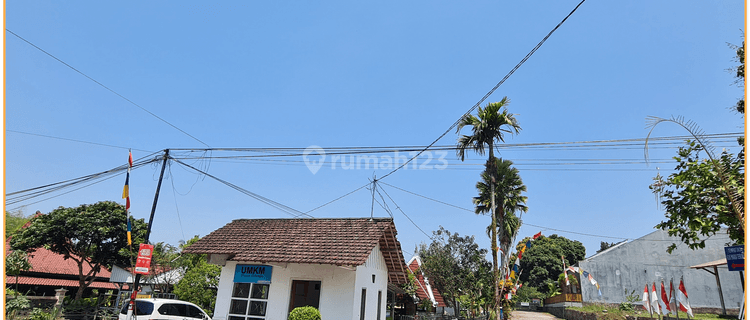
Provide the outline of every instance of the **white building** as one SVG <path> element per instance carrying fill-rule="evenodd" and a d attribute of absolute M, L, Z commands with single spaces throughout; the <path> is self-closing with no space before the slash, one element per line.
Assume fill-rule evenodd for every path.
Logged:
<path fill-rule="evenodd" d="M 207 254 L 209 262 L 223 266 L 220 279 L 213 319 L 224 320 L 286 319 L 293 308 L 301 306 L 312 306 L 318 308 L 323 319 L 385 319 L 389 284 L 406 283 L 406 268 L 399 243 L 396 238 L 395 225 L 392 218 L 353 218 L 349 219 L 249 219 L 235 220 L 203 238 L 186 249 L 186 253 Z"/>

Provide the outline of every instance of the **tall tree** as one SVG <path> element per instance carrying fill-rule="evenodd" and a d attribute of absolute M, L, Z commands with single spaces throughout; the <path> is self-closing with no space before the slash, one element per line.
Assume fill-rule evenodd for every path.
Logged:
<path fill-rule="evenodd" d="M 708 140 L 704 138 L 699 130 L 698 134 L 693 133 L 695 125 L 689 122 L 687 128 L 696 139 L 687 141 L 687 146 L 679 148 L 677 155 L 674 159 L 678 162 L 674 172 L 665 179 L 659 175 L 654 178 L 655 182 L 648 187 L 660 198 L 661 205 L 664 207 L 667 220 L 661 222 L 656 227 L 667 231 L 672 236 L 679 236 L 682 242 L 692 249 L 704 248 L 705 244 L 701 236 L 711 236 L 726 226 L 731 240 L 736 244 L 744 244 L 745 240 L 744 236 L 746 223 L 745 208 L 745 137 L 737 138 L 741 149 L 736 156 L 725 150 L 717 157 L 713 156 L 713 148 Z M 745 40 L 741 46 L 729 45 L 735 52 L 738 66 L 730 69 L 734 72 L 735 84 L 745 87 Z M 736 112 L 745 115 L 744 99 L 739 99 L 734 108 Z M 666 250 L 671 253 L 676 247 L 674 243 Z M 700 152 L 704 152 L 708 159 L 701 159 Z"/>
<path fill-rule="evenodd" d="M 526 205 L 527 197 L 523 195 L 527 188 L 523 183 L 517 168 L 513 167 L 512 161 L 499 158 L 495 159 L 495 203 L 500 205 L 496 211 L 496 221 L 503 221 L 499 224 L 502 231 L 498 234 L 502 237 L 498 239 L 502 250 L 509 253 L 509 249 L 513 238 L 520 226 L 520 219 L 514 214 L 520 212 L 524 213 L 528 211 L 528 207 Z M 481 180 L 477 182 L 476 187 L 479 192 L 479 197 L 474 197 L 475 211 L 478 214 L 486 214 L 491 212 L 491 202 L 490 200 L 492 175 L 486 171 L 481 174 Z M 487 232 L 491 233 L 490 227 Z"/>
<path fill-rule="evenodd" d="M 472 150 L 481 155 L 487 150 L 490 155 L 486 164 L 486 171 L 491 173 L 491 181 L 495 180 L 494 174 L 496 171 L 494 167 L 495 162 L 494 149 L 496 143 L 504 142 L 504 134 L 516 134 L 520 132 L 521 128 L 516 119 L 514 114 L 509 113 L 506 107 L 510 100 L 505 96 L 501 101 L 488 104 L 485 108 L 479 107 L 477 116 L 467 114 L 461 118 L 457 127 L 457 133 L 466 126 L 472 126 L 472 135 L 463 135 L 458 139 L 457 148 L 457 155 L 463 162 L 467 150 Z M 497 318 L 499 320 L 500 296 L 498 284 L 500 276 L 498 271 L 497 220 L 498 215 L 496 210 L 495 197 L 490 197 L 491 203 L 491 251 L 493 259 L 494 306 Z M 492 182 L 490 193 L 495 195 L 495 184 Z M 503 213 L 499 215 L 502 224 Z"/>
<path fill-rule="evenodd" d="M 32 219 L 29 226 L 21 230 L 10 240 L 11 249 L 32 252 L 39 248 L 44 247 L 55 253 L 63 255 L 64 259 L 72 259 L 78 265 L 79 275 L 79 288 L 76 294 L 76 300 L 81 298 L 85 289 L 94 281 L 101 268 L 111 267 L 113 264 L 130 265 L 131 256 L 128 247 L 127 241 L 126 212 L 124 206 L 112 201 L 104 201 L 89 205 L 85 204 L 74 208 L 59 207 L 48 214 L 38 216 Z M 138 243 L 145 238 L 146 225 L 143 219 L 136 219 L 132 224 L 134 242 Z M 84 273 L 84 265 L 90 267 L 90 271 Z"/>
<path fill-rule="evenodd" d="M 159 292 L 166 293 L 171 292 L 172 287 L 177 283 L 184 273 L 184 270 L 179 263 L 180 253 L 179 248 L 163 242 L 159 242 L 154 244 L 151 263 L 151 268 L 149 269 L 148 282 L 154 285 Z"/>

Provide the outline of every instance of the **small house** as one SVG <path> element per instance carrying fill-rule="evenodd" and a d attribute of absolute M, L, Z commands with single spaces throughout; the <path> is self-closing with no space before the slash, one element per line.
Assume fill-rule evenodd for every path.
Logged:
<path fill-rule="evenodd" d="M 207 254 L 208 262 L 222 266 L 213 319 L 221 320 L 270 319 L 286 319 L 292 309 L 302 306 L 312 306 L 318 309 L 324 319 L 385 319 L 389 284 L 395 288 L 407 281 L 406 268 L 400 245 L 396 237 L 396 229 L 392 218 L 331 218 L 327 219 L 243 219 L 235 220 L 201 239 L 183 251 L 187 253 Z"/>

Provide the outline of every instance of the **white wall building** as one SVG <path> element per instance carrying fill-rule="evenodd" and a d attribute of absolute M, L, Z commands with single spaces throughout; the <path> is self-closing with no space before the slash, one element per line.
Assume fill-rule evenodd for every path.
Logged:
<path fill-rule="evenodd" d="M 297 306 L 309 306 L 317 307 L 324 319 L 385 319 L 389 283 L 400 284 L 406 281 L 406 269 L 392 218 L 372 219 L 256 219 L 236 220 L 206 236 L 184 251 L 190 253 L 208 254 L 210 263 L 222 265 L 222 269 L 213 319 L 224 320 L 287 319 L 289 312 Z"/>

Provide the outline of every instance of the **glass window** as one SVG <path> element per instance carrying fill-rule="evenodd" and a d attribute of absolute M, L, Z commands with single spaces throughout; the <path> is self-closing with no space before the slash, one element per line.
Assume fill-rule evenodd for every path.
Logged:
<path fill-rule="evenodd" d="M 184 316 L 184 305 L 173 304 L 167 303 L 168 304 L 163 304 L 160 308 L 159 306 L 158 312 L 163 315 L 178 316 Z"/>
<path fill-rule="evenodd" d="M 266 284 L 235 283 L 231 300 L 228 320 L 265 320 L 268 296 L 270 285 Z"/>
<path fill-rule="evenodd" d="M 153 312 L 154 308 L 154 307 L 153 303 L 146 301 L 142 301 L 136 300 L 135 313 L 137 315 L 149 315 Z M 127 314 L 128 307 L 129 303 L 129 300 L 123 304 L 123 308 L 121 310 L 121 314 Z"/>
<path fill-rule="evenodd" d="M 186 316 L 190 318 L 194 318 L 203 319 L 204 315 L 199 308 L 196 307 L 191 305 L 185 305 L 187 313 Z"/>

